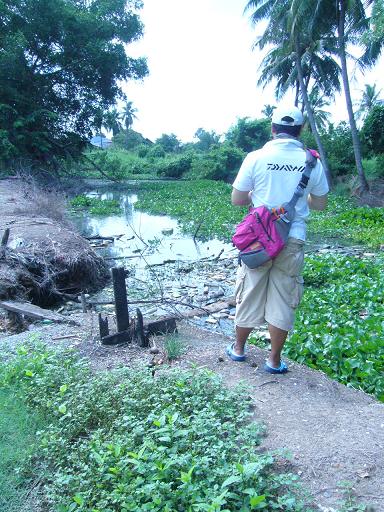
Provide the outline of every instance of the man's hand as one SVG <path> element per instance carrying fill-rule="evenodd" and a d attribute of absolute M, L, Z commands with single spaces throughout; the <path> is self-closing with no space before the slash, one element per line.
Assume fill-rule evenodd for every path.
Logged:
<path fill-rule="evenodd" d="M 232 189 L 232 193 L 231 200 L 233 205 L 240 205 L 238 206 L 251 204 L 251 191 L 240 191 L 234 188 Z"/>
<path fill-rule="evenodd" d="M 315 210 L 325 210 L 325 209 L 327 205 L 327 195 L 319 196 L 317 196 L 313 194 L 309 194 L 308 197 L 308 205 L 310 209 Z"/>

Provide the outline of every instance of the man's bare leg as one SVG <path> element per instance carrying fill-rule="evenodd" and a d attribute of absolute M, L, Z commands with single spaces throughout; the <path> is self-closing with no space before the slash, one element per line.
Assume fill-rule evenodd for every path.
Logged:
<path fill-rule="evenodd" d="M 268 324 L 269 331 L 271 340 L 271 350 L 270 355 L 268 361 L 269 365 L 274 368 L 279 368 L 281 363 L 281 353 L 288 334 L 288 331 L 283 330 L 272 325 Z"/>
<path fill-rule="evenodd" d="M 252 332 L 253 328 L 247 328 L 236 326 L 236 342 L 235 342 L 233 350 L 235 354 L 239 355 L 243 355 L 244 353 L 244 347 L 250 333 Z"/>

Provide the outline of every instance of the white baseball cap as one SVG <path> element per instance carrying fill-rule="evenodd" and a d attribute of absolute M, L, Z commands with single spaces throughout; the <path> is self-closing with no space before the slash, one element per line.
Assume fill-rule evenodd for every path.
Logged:
<path fill-rule="evenodd" d="M 294 106 L 291 107 L 287 106 L 283 106 L 281 107 L 277 107 L 273 112 L 272 119 L 272 123 L 274 124 L 286 126 L 299 126 L 303 125 L 304 119 L 302 112 L 298 108 Z"/>

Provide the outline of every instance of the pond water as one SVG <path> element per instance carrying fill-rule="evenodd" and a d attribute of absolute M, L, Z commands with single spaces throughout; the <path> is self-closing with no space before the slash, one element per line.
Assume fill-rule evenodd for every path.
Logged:
<path fill-rule="evenodd" d="M 153 215 L 134 209 L 138 196 L 136 192 L 131 190 L 118 191 L 102 188 L 93 190 L 87 193 L 88 196 L 100 199 L 117 200 L 122 208 L 122 213 L 118 215 L 97 216 L 82 212 L 73 216 L 73 220 L 82 235 L 86 237 L 114 237 L 114 242 L 102 241 L 94 241 L 94 245 L 100 255 L 110 258 L 113 265 L 113 257 L 120 259 L 127 258 L 136 258 L 135 264 L 140 265 L 157 264 L 167 260 L 194 261 L 203 258 L 216 256 L 221 252 L 233 252 L 233 245 L 216 239 L 205 241 L 194 241 L 192 237 L 182 233 L 177 220 L 165 215 Z"/>

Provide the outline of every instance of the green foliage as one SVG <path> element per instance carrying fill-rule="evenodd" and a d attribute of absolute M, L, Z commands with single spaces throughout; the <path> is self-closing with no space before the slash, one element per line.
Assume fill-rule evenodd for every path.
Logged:
<path fill-rule="evenodd" d="M 43 427 L 43 420 L 29 410 L 21 400 L 15 397 L 15 391 L 12 387 L 9 389 L 0 388 L 0 451 L 1 455 L 0 460 L 0 510 L 11 512 L 18 512 L 27 506 L 26 497 L 34 483 L 22 473 L 19 469 L 25 462 L 31 454 L 37 443 L 37 439 L 36 434 L 37 430 Z M 39 475 L 35 474 L 35 478 Z"/>
<path fill-rule="evenodd" d="M 183 354 L 185 350 L 185 344 L 178 334 L 168 334 L 164 340 L 164 347 L 167 357 L 169 361 L 175 360 Z"/>
<path fill-rule="evenodd" d="M 271 139 L 271 124 L 269 119 L 251 120 L 248 118 L 243 118 L 238 120 L 237 125 L 231 128 L 226 135 L 226 140 L 230 142 L 239 148 L 246 152 L 249 152 L 260 148 Z"/>
<path fill-rule="evenodd" d="M 322 135 L 322 139 L 329 161 L 329 166 L 333 176 L 337 176 L 351 174 L 355 167 L 355 160 L 354 156 L 351 131 L 348 125 L 343 122 L 335 127 L 331 124 L 328 131 Z"/>
<path fill-rule="evenodd" d="M 135 149 L 139 146 L 143 146 L 148 148 L 151 144 L 149 140 L 143 137 L 142 134 L 131 129 L 121 131 L 113 137 L 113 144 L 119 148 L 129 151 Z"/>
<path fill-rule="evenodd" d="M 112 215 L 121 213 L 122 211 L 119 204 L 117 200 L 100 199 L 83 195 L 78 195 L 71 200 L 70 203 L 73 210 L 80 210 L 87 209 L 91 214 L 98 215 Z"/>
<path fill-rule="evenodd" d="M 188 177 L 194 179 L 205 179 L 216 180 L 233 181 L 240 167 L 245 154 L 242 150 L 229 143 L 213 146 L 209 153 L 205 153 L 200 155 L 196 155 L 192 162 L 191 168 L 191 172 Z"/>
<path fill-rule="evenodd" d="M 156 178 L 155 167 L 149 160 L 141 158 L 135 154 L 122 149 L 116 149 L 112 148 L 107 150 L 93 150 L 85 154 L 85 159 L 78 163 L 76 168 L 77 172 L 89 177 L 99 177 L 108 178 L 115 181 L 118 180 L 144 178 Z"/>
<path fill-rule="evenodd" d="M 371 155 L 374 154 L 380 154 L 384 153 L 384 105 L 375 105 L 370 111 L 366 117 L 364 123 L 362 130 L 362 137 Z"/>
<path fill-rule="evenodd" d="M 352 243 L 361 244 L 374 249 L 378 249 L 383 242 L 384 236 L 384 208 L 364 207 L 355 207 L 353 201 L 347 198 L 338 195 L 330 194 L 328 206 L 326 212 L 312 212 L 308 225 L 310 235 L 326 239 L 337 238 L 339 243 L 351 244 Z"/>
<path fill-rule="evenodd" d="M 198 140 L 194 145 L 198 150 L 203 151 L 209 151 L 211 147 L 217 145 L 219 142 L 220 136 L 213 131 L 209 132 L 203 129 L 204 128 L 200 128 L 196 131 L 195 136 Z"/>
<path fill-rule="evenodd" d="M 197 372 L 167 371 L 156 374 L 155 379 L 148 369 L 118 369 L 92 376 L 84 362 L 77 360 L 71 352 L 50 351 L 39 344 L 20 348 L 15 357 L 2 367 L 0 376 L 3 384 L 17 386 L 26 402 L 45 414 L 51 423 L 40 432 L 40 445 L 36 453 L 47 468 L 43 478 L 50 506 L 62 512 L 106 512 L 114 510 L 181 511 L 204 511 L 208 512 L 237 510 L 245 512 L 260 509 L 294 511 L 306 510 L 292 494 L 295 489 L 295 477 L 287 474 L 273 475 L 272 455 L 258 453 L 256 448 L 260 438 L 260 427 L 250 420 L 252 414 L 244 389 L 228 390 L 212 372 Z"/>
<path fill-rule="evenodd" d="M 150 158 L 154 159 L 157 158 L 161 158 L 165 157 L 166 153 L 162 145 L 158 144 L 154 144 L 148 151 L 146 155 L 147 156 Z"/>
<path fill-rule="evenodd" d="M 384 305 L 382 291 L 384 287 L 383 258 L 378 256 L 374 259 L 341 256 L 336 254 L 326 254 L 306 257 L 304 273 L 306 288 L 303 301 L 299 308 L 294 329 L 287 342 L 285 350 L 287 356 L 309 366 L 323 371 L 329 376 L 349 386 L 355 387 L 377 396 L 379 400 L 384 401 L 384 327 L 382 320 L 384 316 Z"/>
<path fill-rule="evenodd" d="M 51 163 L 57 157 L 78 155 L 93 128 L 99 128 L 100 112 L 104 112 L 114 105 L 117 98 L 124 96 L 118 82 L 143 77 L 147 72 L 146 60 L 129 58 L 125 52 L 125 46 L 142 35 L 142 25 L 136 12 L 141 3 L 134 0 L 92 0 L 85 2 L 69 0 L 50 1 L 46 0 L 10 0 L 0 3 L 1 34 L 0 39 L 0 125 L 2 129 L 0 140 L 0 158 L 3 162 L 13 157 L 25 157 L 45 163 Z"/>
<path fill-rule="evenodd" d="M 163 158 L 162 161 L 158 163 L 157 172 L 160 177 L 174 178 L 176 179 L 181 177 L 190 170 L 191 166 L 192 158 L 192 154 L 184 154 L 171 157 Z"/>
<path fill-rule="evenodd" d="M 155 144 L 161 146 L 165 153 L 175 153 L 179 151 L 181 147 L 181 143 L 180 142 L 175 134 L 162 134 L 160 138 L 156 139 Z"/>

